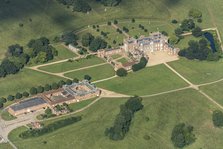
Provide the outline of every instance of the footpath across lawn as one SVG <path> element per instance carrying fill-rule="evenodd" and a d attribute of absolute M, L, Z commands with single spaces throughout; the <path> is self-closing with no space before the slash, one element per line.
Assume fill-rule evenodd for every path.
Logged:
<path fill-rule="evenodd" d="M 187 83 L 185 82 L 180 78 L 176 75 L 164 65 L 156 65 L 158 66 L 149 67 L 137 72 L 133 73 L 129 73 L 127 77 L 120 78 L 120 77 L 106 81 L 95 84 L 99 87 L 119 93 L 131 95 L 145 95 L 157 93 L 174 89 L 176 89 L 187 86 Z"/>

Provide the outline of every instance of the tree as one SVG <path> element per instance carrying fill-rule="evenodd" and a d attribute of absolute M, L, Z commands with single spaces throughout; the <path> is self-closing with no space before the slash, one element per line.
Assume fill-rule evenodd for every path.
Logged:
<path fill-rule="evenodd" d="M 75 78 L 73 80 L 74 83 L 78 83 L 79 81 L 79 79 Z"/>
<path fill-rule="evenodd" d="M 200 10 L 196 9 L 192 9 L 190 10 L 188 15 L 190 16 L 188 17 L 191 17 L 195 19 L 203 17 L 202 16 L 202 12 Z"/>
<path fill-rule="evenodd" d="M 197 28 L 196 26 L 193 30 L 192 28 L 192 35 L 195 37 L 199 37 L 203 35 L 202 30 L 201 28 L 197 26 Z"/>
<path fill-rule="evenodd" d="M 95 52 L 100 49 L 103 49 L 107 47 L 107 42 L 100 38 L 101 37 L 96 37 L 90 44 L 89 50 L 90 48 L 90 50 Z"/>
<path fill-rule="evenodd" d="M 92 78 L 90 75 L 84 75 L 84 79 L 90 81 Z"/>
<path fill-rule="evenodd" d="M 215 110 L 212 115 L 212 117 L 213 123 L 215 127 L 222 127 L 223 125 L 223 112 L 219 110 Z"/>
<path fill-rule="evenodd" d="M 90 11 L 91 11 L 91 9 L 90 5 L 86 2 L 82 0 L 74 0 L 73 3 L 73 11 L 81 12 L 86 13 Z"/>
<path fill-rule="evenodd" d="M 133 17 L 131 21 L 133 23 L 135 23 L 135 19 Z"/>
<path fill-rule="evenodd" d="M 0 103 L 6 103 L 7 101 L 7 99 L 3 97 L 0 98 Z"/>
<path fill-rule="evenodd" d="M 57 88 L 58 90 L 59 86 L 57 83 L 53 83 L 51 87 L 52 87 L 52 89 L 56 90 Z"/>
<path fill-rule="evenodd" d="M 34 61 L 35 61 L 36 64 L 40 63 L 44 63 L 48 61 L 47 57 L 47 53 L 42 51 L 39 53 L 38 53 Z"/>
<path fill-rule="evenodd" d="M 29 93 L 25 91 L 24 93 L 23 91 L 23 96 L 26 97 L 30 96 L 29 95 Z"/>
<path fill-rule="evenodd" d="M 3 69 L 1 65 L 0 66 L 0 78 L 3 77 L 7 76 L 6 75 L 6 71 L 5 73 L 4 67 Z"/>
<path fill-rule="evenodd" d="M 140 60 L 140 62 L 136 64 L 132 65 L 132 70 L 135 72 L 144 68 L 144 66 L 145 68 L 148 62 L 148 60 L 144 57 L 143 56 Z"/>
<path fill-rule="evenodd" d="M 0 109 L 4 107 L 4 103 L 1 103 L 0 101 Z"/>
<path fill-rule="evenodd" d="M 66 84 L 66 82 L 62 80 L 61 79 L 58 83 L 58 84 L 61 89 L 62 86 Z"/>
<path fill-rule="evenodd" d="M 183 124 L 185 123 L 181 123 L 177 125 L 173 128 L 171 136 L 171 139 L 175 147 L 177 147 L 182 148 L 195 142 L 196 139 L 194 134 L 193 133 L 193 127 L 189 125 Z"/>
<path fill-rule="evenodd" d="M 181 35 L 183 32 L 184 31 L 180 28 L 176 28 L 175 30 L 175 34 L 177 37 L 181 36 Z"/>
<path fill-rule="evenodd" d="M 115 21 L 112 23 L 117 24 L 118 24 L 118 21 L 117 20 L 113 20 Z"/>
<path fill-rule="evenodd" d="M 22 94 L 20 93 L 16 93 L 15 99 L 16 98 L 17 99 L 21 99 L 22 98 Z"/>
<path fill-rule="evenodd" d="M 14 100 L 14 96 L 10 95 L 7 97 L 8 102 L 9 101 L 13 101 Z"/>
<path fill-rule="evenodd" d="M 88 33 L 87 33 L 82 36 L 82 40 L 81 41 L 83 46 L 87 47 L 91 45 L 89 44 L 94 40 L 94 36 L 92 34 Z"/>
<path fill-rule="evenodd" d="M 67 85 L 71 85 L 72 84 L 72 80 L 68 79 L 67 78 L 66 83 Z"/>
<path fill-rule="evenodd" d="M 111 21 L 108 21 L 107 24 L 108 25 L 110 26 L 112 24 Z"/>
<path fill-rule="evenodd" d="M 179 22 L 175 19 L 174 18 L 171 22 L 174 24 L 177 24 Z"/>
<path fill-rule="evenodd" d="M 52 114 L 52 111 L 48 106 L 46 110 L 45 109 L 45 113 L 49 118 Z"/>
<path fill-rule="evenodd" d="M 44 90 L 46 91 L 50 91 L 51 89 L 51 85 L 47 84 L 44 86 Z"/>
<path fill-rule="evenodd" d="M 72 45 L 77 45 L 77 39 L 78 39 L 76 35 L 72 32 L 68 32 L 64 33 L 61 37 L 61 41 L 65 43 L 65 45 L 74 44 Z"/>
<path fill-rule="evenodd" d="M 43 93 L 44 91 L 44 87 L 40 86 L 38 86 L 37 89 L 37 93 Z"/>
<path fill-rule="evenodd" d="M 126 134 L 129 130 L 134 113 L 142 109 L 143 107 L 142 103 L 142 98 L 137 96 L 133 96 L 135 97 L 131 97 L 125 104 L 120 106 L 120 112 L 116 117 L 114 123 L 112 127 L 106 129 L 105 131 L 105 135 L 110 137 L 109 138 L 112 140 L 120 140 L 124 139 L 124 138 Z"/>
<path fill-rule="evenodd" d="M 126 69 L 122 68 L 121 68 L 116 71 L 116 75 L 120 77 L 124 77 L 128 75 L 126 74 L 128 74 Z"/>
<path fill-rule="evenodd" d="M 30 94 L 32 95 L 36 95 L 37 93 L 37 89 L 34 87 L 33 86 L 30 90 Z"/>
<path fill-rule="evenodd" d="M 7 56 L 12 56 L 19 57 L 22 53 L 23 55 L 23 47 L 18 44 L 13 45 L 9 46 L 7 52 Z"/>
<path fill-rule="evenodd" d="M 191 19 L 186 19 L 182 21 L 181 25 L 181 29 L 184 31 L 189 31 L 195 27 L 195 24 L 193 20 Z"/>

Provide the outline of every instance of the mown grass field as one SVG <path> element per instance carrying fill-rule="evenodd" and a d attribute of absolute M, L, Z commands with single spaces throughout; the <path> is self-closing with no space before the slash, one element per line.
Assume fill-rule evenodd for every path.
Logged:
<path fill-rule="evenodd" d="M 11 75 L 5 78 L 1 78 L 0 81 L 1 86 L 0 93 L 0 97 L 6 97 L 11 94 L 14 95 L 18 92 L 22 92 L 27 91 L 32 87 L 36 87 L 40 85 L 44 85 L 48 83 L 58 82 L 58 81 L 62 79 L 62 78 L 49 75 L 38 72 L 31 70 L 27 69 L 23 69 L 20 73 L 15 75 Z"/>
<path fill-rule="evenodd" d="M 68 62 L 70 61 L 60 63 L 47 66 L 40 67 L 39 69 L 44 70 L 50 72 L 56 73 L 63 72 L 76 69 L 89 66 L 98 64 L 103 63 L 105 62 L 101 59 L 97 57 L 92 57 L 87 59 L 85 58 L 81 59 L 72 61 L 73 62 Z"/>
<path fill-rule="evenodd" d="M 215 100 L 217 102 L 223 106 L 223 96 L 222 91 L 223 85 L 223 81 L 213 84 L 205 86 L 200 87 L 201 91 L 202 90 Z"/>
<path fill-rule="evenodd" d="M 3 111 L 1 111 L 0 115 L 1 113 L 1 118 L 6 121 L 9 121 L 17 118 L 12 115 L 6 110 Z"/>
<path fill-rule="evenodd" d="M 120 77 L 112 79 L 107 81 L 101 82 L 96 84 L 97 86 L 108 90 L 113 91 L 124 94 L 133 95 L 146 95 L 161 92 L 188 86 L 186 82 L 185 82 L 180 78 L 176 75 L 164 65 L 158 65 L 152 67 L 146 68 L 138 72 L 133 73 L 129 73 L 127 77 L 120 78 Z"/>
<path fill-rule="evenodd" d="M 196 84 L 200 84 L 218 80 L 222 78 L 223 78 L 223 73 L 222 66 L 223 68 L 223 63 L 221 60 L 217 62 L 198 61 L 196 60 L 188 60 L 183 58 L 177 61 L 171 62 L 168 64 L 172 67 L 183 76 L 193 83 Z"/>
<path fill-rule="evenodd" d="M 186 148 L 191 149 L 196 149 L 200 148 L 207 149 L 221 149 L 222 145 L 223 130 L 221 129 L 214 128 L 212 122 L 212 111 L 218 109 L 213 105 L 204 97 L 194 90 L 190 89 L 169 94 L 143 99 L 143 103 L 144 107 L 142 111 L 136 113 L 130 127 L 130 130 L 123 141 L 112 141 L 105 137 L 104 132 L 106 128 L 112 126 L 114 120 L 119 111 L 119 106 L 124 103 L 127 99 L 102 99 L 85 111 L 80 113 L 84 117 L 81 121 L 72 125 L 60 129 L 52 133 L 50 133 L 40 137 L 27 139 L 23 140 L 18 137 L 18 134 L 22 131 L 26 129 L 25 127 L 19 128 L 11 132 L 9 136 L 10 139 L 18 148 L 23 149 L 32 146 L 32 149 L 36 149 L 40 148 L 45 149 L 57 148 L 64 149 L 70 149 L 70 146 L 75 146 L 75 148 L 88 148 L 89 146 L 93 149 L 104 148 L 112 149 L 113 148 L 127 149 L 144 148 L 150 148 L 157 149 L 161 148 L 170 149 L 174 148 L 170 140 L 171 132 L 174 126 L 180 122 L 184 122 L 193 126 L 196 137 L 196 142 Z M 147 135 L 151 136 L 150 140 L 145 140 L 143 137 Z M 149 116 L 149 121 L 145 120 Z M 43 144 L 44 140 L 48 143 Z M 67 139 L 60 139 L 65 138 Z"/>
<path fill-rule="evenodd" d="M 13 149 L 13 147 L 10 147 L 12 146 L 8 143 L 0 143 L 0 148 L 3 149 Z"/>
<path fill-rule="evenodd" d="M 206 0 L 198 0 L 190 1 L 190 3 L 186 0 L 137 0 L 139 1 L 131 0 L 123 0 L 119 6 L 112 8 L 107 8 L 98 3 L 95 3 L 95 1 L 87 0 L 94 10 L 88 14 L 78 13 L 66 8 L 65 6 L 58 4 L 56 0 L 49 1 L 41 0 L 21 0 L 19 1 L 10 1 L 10 3 L 1 2 L 0 11 L 0 21 L 1 25 L 0 30 L 1 35 L 0 39 L 0 57 L 3 58 L 5 50 L 9 45 L 17 43 L 24 45 L 32 38 L 37 38 L 41 36 L 46 36 L 51 38 L 51 39 L 65 31 L 80 29 L 89 25 L 95 24 L 106 23 L 107 21 L 115 19 L 122 20 L 134 18 L 139 19 L 144 19 L 149 21 L 158 20 L 169 22 L 173 19 L 182 20 L 186 17 L 189 9 L 194 8 L 200 9 L 203 14 L 203 23 L 199 26 L 205 27 L 218 26 L 221 32 L 223 31 L 221 27 L 223 22 L 221 18 L 223 5 L 220 0 L 212 0 L 214 1 Z M 19 27 L 19 23 L 23 23 L 23 27 Z"/>
<path fill-rule="evenodd" d="M 66 77 L 73 78 L 78 78 L 79 80 L 83 80 L 85 75 L 88 75 L 92 77 L 92 80 L 90 81 L 94 81 L 103 79 L 111 77 L 115 75 L 115 72 L 113 67 L 109 64 L 105 64 L 105 65 L 95 67 L 86 69 L 73 72 L 65 74 Z"/>

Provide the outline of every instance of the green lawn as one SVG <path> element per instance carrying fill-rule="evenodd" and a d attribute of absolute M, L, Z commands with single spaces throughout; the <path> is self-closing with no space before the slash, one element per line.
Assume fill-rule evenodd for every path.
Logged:
<path fill-rule="evenodd" d="M 58 52 L 58 56 L 54 58 L 53 62 L 54 61 L 63 60 L 63 59 L 72 58 L 77 56 L 77 54 L 76 54 L 63 46 L 64 45 L 56 45 L 54 46 Z"/>
<path fill-rule="evenodd" d="M 62 79 L 62 78 L 57 77 L 50 75 L 45 74 L 31 70 L 27 69 L 23 69 L 22 71 L 15 75 L 11 75 L 6 77 L 7 78 L 1 78 L 0 81 L 1 86 L 0 93 L 0 97 L 6 97 L 10 94 L 14 95 L 18 92 L 22 92 L 27 91 L 32 87 L 36 87 L 40 85 L 44 85 L 48 83 L 58 82 L 58 81 Z"/>
<path fill-rule="evenodd" d="M 117 59 L 121 57 L 123 57 L 121 56 L 123 55 L 115 54 L 111 56 L 113 59 Z"/>
<path fill-rule="evenodd" d="M 117 61 L 123 64 L 128 62 L 129 61 L 125 58 L 122 58 L 118 60 Z"/>
<path fill-rule="evenodd" d="M 74 62 L 68 62 L 70 61 L 60 63 L 47 66 L 41 67 L 39 69 L 47 71 L 56 73 L 63 72 L 76 69 L 89 66 L 99 64 L 105 62 L 102 59 L 98 58 L 93 56 L 93 57 L 87 59 L 85 58 L 77 60 L 72 61 Z"/>
<path fill-rule="evenodd" d="M 0 143 L 0 148 L 3 149 L 13 149 L 13 147 L 8 143 Z"/>
<path fill-rule="evenodd" d="M 221 149 L 223 144 L 222 140 L 223 138 L 223 130 L 214 128 L 212 122 L 211 112 L 218 108 L 213 105 L 204 97 L 194 90 L 190 89 L 169 94 L 143 99 L 143 103 L 144 107 L 142 111 L 136 113 L 129 131 L 123 141 L 112 141 L 103 135 L 106 128 L 112 126 L 115 118 L 119 111 L 119 106 L 124 103 L 127 99 L 102 99 L 85 111 L 80 113 L 84 117 L 81 121 L 72 125 L 60 129 L 52 133 L 40 137 L 28 139 L 19 139 L 18 134 L 26 129 L 23 127 L 12 131 L 9 136 L 10 140 L 20 149 L 25 149 L 32 146 L 32 149 L 36 149 L 40 148 L 45 149 L 57 148 L 64 149 L 70 149 L 70 146 L 75 146 L 75 148 L 89 148 L 89 146 L 93 149 L 103 148 L 110 149 L 114 148 L 127 149 L 143 148 L 164 149 L 172 149 L 174 148 L 170 140 L 171 132 L 174 126 L 180 122 L 184 122 L 193 126 L 196 137 L 196 142 L 189 146 L 188 149 L 197 149 L 201 148 L 206 149 Z M 151 138 L 150 140 L 144 140 L 143 137 L 148 134 Z M 149 121 L 145 121 L 147 117 L 149 117 Z M 43 144 L 44 140 L 48 143 Z M 67 139 L 60 139 L 65 138 Z"/>
<path fill-rule="evenodd" d="M 70 109 L 73 109 L 71 110 L 76 111 L 85 107 L 91 103 L 96 99 L 94 98 L 86 100 L 80 102 L 71 104 L 69 105 Z"/>
<path fill-rule="evenodd" d="M 92 81 L 94 81 L 103 79 L 114 76 L 115 74 L 114 68 L 109 64 L 105 64 L 105 65 L 95 67 L 87 69 L 77 71 L 65 74 L 66 77 L 73 78 L 79 78 L 77 79 L 82 80 L 84 77 L 84 75 L 90 75 L 92 78 L 91 82 Z"/>
<path fill-rule="evenodd" d="M 129 73 L 127 77 L 119 78 L 115 78 L 107 81 L 101 82 L 96 84 L 97 86 L 102 88 L 120 93 L 131 95 L 145 95 L 162 92 L 187 86 L 187 84 L 164 65 L 156 65 L 158 66 L 149 67 L 142 70 L 138 72 L 133 73 Z"/>
<path fill-rule="evenodd" d="M 215 100 L 217 102 L 223 106 L 223 96 L 222 91 L 223 85 L 223 81 L 209 85 L 200 87 L 201 89 L 202 90 Z"/>
<path fill-rule="evenodd" d="M 6 121 L 8 121 L 16 119 L 17 118 L 12 115 L 6 110 L 4 111 L 2 111 L 1 114 L 1 118 Z"/>
<path fill-rule="evenodd" d="M 186 78 L 193 83 L 198 84 L 205 83 L 218 80 L 219 79 L 223 78 L 223 71 L 222 69 L 223 65 L 223 61 L 215 62 L 202 61 L 192 60 L 188 60 L 183 58 L 177 61 L 171 62 L 170 61 L 169 65 Z"/>

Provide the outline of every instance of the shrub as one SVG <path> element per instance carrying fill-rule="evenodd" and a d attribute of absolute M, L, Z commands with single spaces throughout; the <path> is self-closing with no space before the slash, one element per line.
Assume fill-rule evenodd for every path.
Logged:
<path fill-rule="evenodd" d="M 190 10 L 188 15 L 190 16 L 188 17 L 197 18 L 201 18 L 202 16 L 202 12 L 200 10 L 196 9 L 192 9 Z"/>
<path fill-rule="evenodd" d="M 140 70 L 144 68 L 144 66 L 145 68 L 148 62 L 148 60 L 144 57 L 143 57 L 141 58 L 139 63 L 135 64 L 132 66 L 132 70 L 135 72 Z"/>
<path fill-rule="evenodd" d="M 8 101 L 13 101 L 15 97 L 11 95 L 10 94 L 7 98 Z"/>
<path fill-rule="evenodd" d="M 90 80 L 89 81 L 93 78 L 89 75 L 84 75 L 84 79 L 86 80 Z"/>
<path fill-rule="evenodd" d="M 22 94 L 20 93 L 16 93 L 15 99 L 16 98 L 17 99 L 21 99 L 22 98 Z"/>
<path fill-rule="evenodd" d="M 131 21 L 133 23 L 135 23 L 135 19 L 133 17 Z"/>
<path fill-rule="evenodd" d="M 67 79 L 66 82 L 67 85 L 71 85 L 72 84 L 72 80 Z"/>
<path fill-rule="evenodd" d="M 121 68 L 116 71 L 116 75 L 120 77 L 123 77 L 127 76 L 128 73 L 126 69 L 122 68 Z"/>
<path fill-rule="evenodd" d="M 37 93 L 43 93 L 44 91 L 44 87 L 40 86 L 38 86 L 37 89 Z"/>
<path fill-rule="evenodd" d="M 171 22 L 174 24 L 177 24 L 179 22 L 175 19 L 174 18 Z"/>
<path fill-rule="evenodd" d="M 59 88 L 59 85 L 57 83 L 53 83 L 52 85 L 52 89 L 55 90 Z"/>
<path fill-rule="evenodd" d="M 29 93 L 25 91 L 25 93 L 24 91 L 22 95 L 25 97 L 28 97 L 29 95 Z"/>
<path fill-rule="evenodd" d="M 118 21 L 117 20 L 113 20 L 115 21 L 112 23 L 117 24 L 118 24 Z"/>
<path fill-rule="evenodd" d="M 7 99 L 3 97 L 0 98 L 0 103 L 6 103 L 7 101 Z"/>
<path fill-rule="evenodd" d="M 218 110 L 215 110 L 212 115 L 212 117 L 213 123 L 215 127 L 222 127 L 223 125 L 223 115 L 222 111 Z"/>
<path fill-rule="evenodd" d="M 50 91 L 51 89 L 51 85 L 47 84 L 44 86 L 44 90 L 46 91 Z"/>
<path fill-rule="evenodd" d="M 4 104 L 0 102 L 0 109 L 4 107 Z"/>
<path fill-rule="evenodd" d="M 36 95 L 37 93 L 37 89 L 34 87 L 33 86 L 30 90 L 30 94 L 32 95 Z"/>
<path fill-rule="evenodd" d="M 69 125 L 70 125 L 79 121 L 82 119 L 80 116 L 76 116 L 78 117 L 72 117 L 65 119 L 56 121 L 40 129 L 33 129 L 25 131 L 20 134 L 19 135 L 20 138 L 26 139 L 32 137 L 36 137 L 41 136 L 45 134 L 49 133 L 66 126 Z"/>

